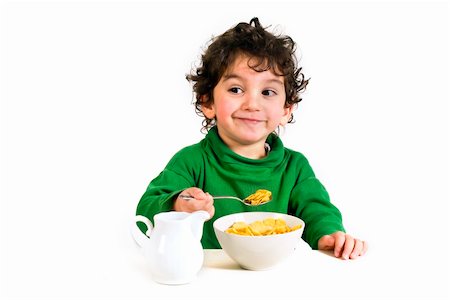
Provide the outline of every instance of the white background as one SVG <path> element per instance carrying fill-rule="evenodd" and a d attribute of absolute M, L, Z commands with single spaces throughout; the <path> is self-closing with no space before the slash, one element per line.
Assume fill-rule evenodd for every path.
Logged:
<path fill-rule="evenodd" d="M 193 68 L 209 39 L 239 22 L 258 16 L 263 25 L 289 35 L 298 43 L 298 55 L 305 74 L 311 81 L 295 116 L 297 122 L 287 126 L 282 138 L 286 146 L 304 153 L 331 195 L 332 201 L 341 209 L 348 232 L 369 242 L 371 248 L 364 260 L 375 260 L 378 267 L 359 275 L 389 291 L 391 298 L 430 299 L 449 297 L 449 99 L 449 3 L 442 1 L 325 2 L 237 1 L 218 2 L 68 1 L 49 2 L 7 1 L 0 5 L 1 60 L 0 113 L 1 146 L 0 243 L 1 257 L 0 298 L 124 298 L 131 283 L 114 284 L 119 266 L 130 265 L 127 254 L 133 245 L 128 232 L 129 221 L 141 196 L 150 180 L 157 175 L 176 151 L 201 139 L 201 119 L 193 112 L 191 87 L 184 77 Z M 359 290 L 350 281 L 343 291 Z M 358 299 L 371 296 L 359 291 Z M 140 296 L 130 293 L 128 299 Z"/>

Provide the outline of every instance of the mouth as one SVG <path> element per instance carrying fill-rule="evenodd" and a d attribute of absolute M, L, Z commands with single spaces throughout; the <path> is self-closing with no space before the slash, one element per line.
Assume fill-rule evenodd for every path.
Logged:
<path fill-rule="evenodd" d="M 250 118 L 237 118 L 243 121 L 252 122 L 261 122 L 261 120 Z"/>
<path fill-rule="evenodd" d="M 236 117 L 236 119 L 244 122 L 247 123 L 257 124 L 258 123 L 265 122 L 265 120 L 253 118 L 247 117 Z"/>
<path fill-rule="evenodd" d="M 259 119 L 249 118 L 236 118 L 240 123 L 245 125 L 248 126 L 258 126 L 258 125 L 263 123 L 264 121 Z"/>

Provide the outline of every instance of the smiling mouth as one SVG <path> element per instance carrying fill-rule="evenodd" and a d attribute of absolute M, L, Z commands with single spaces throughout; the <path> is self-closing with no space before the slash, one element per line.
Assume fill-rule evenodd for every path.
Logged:
<path fill-rule="evenodd" d="M 264 120 L 251 118 L 240 117 L 236 117 L 236 119 L 246 122 L 255 123 L 264 122 Z"/>
<path fill-rule="evenodd" d="M 238 120 L 248 124 L 258 124 L 263 122 L 265 121 L 257 119 L 249 118 L 235 118 Z"/>

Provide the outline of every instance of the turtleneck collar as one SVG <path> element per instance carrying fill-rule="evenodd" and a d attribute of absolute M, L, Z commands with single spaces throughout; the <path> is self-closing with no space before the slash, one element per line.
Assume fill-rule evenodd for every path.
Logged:
<path fill-rule="evenodd" d="M 284 148 L 283 144 L 281 140 L 278 136 L 273 133 L 269 135 L 266 141 L 270 148 L 265 157 L 260 159 L 252 159 L 244 157 L 234 152 L 223 142 L 218 133 L 218 130 L 216 126 L 213 126 L 209 131 L 205 138 L 205 140 L 212 153 L 221 161 L 225 163 L 238 164 L 244 164 L 258 166 L 271 167 L 275 167 L 283 161 L 284 155 Z"/>

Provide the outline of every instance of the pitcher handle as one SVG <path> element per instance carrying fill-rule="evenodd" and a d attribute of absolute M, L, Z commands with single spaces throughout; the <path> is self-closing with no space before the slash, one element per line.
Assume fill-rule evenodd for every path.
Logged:
<path fill-rule="evenodd" d="M 149 240 L 150 235 L 152 230 L 153 230 L 153 226 L 149 219 L 145 216 L 137 215 L 136 217 L 135 215 L 131 228 L 131 233 L 136 243 L 142 248 L 144 247 L 145 243 L 147 243 Z M 142 222 L 146 225 L 147 229 L 146 233 L 144 235 L 137 225 L 137 222 Z"/>

